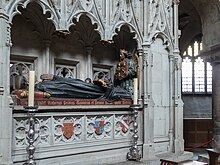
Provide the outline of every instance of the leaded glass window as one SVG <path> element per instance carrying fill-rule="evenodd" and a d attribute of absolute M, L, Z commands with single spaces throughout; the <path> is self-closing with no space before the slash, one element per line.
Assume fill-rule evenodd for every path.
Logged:
<path fill-rule="evenodd" d="M 199 54 L 202 49 L 202 42 L 198 41 L 195 41 L 187 48 L 183 55 L 182 66 L 182 92 L 185 93 L 211 93 L 212 91 L 212 66 L 207 62 L 202 59 L 199 55 Z"/>

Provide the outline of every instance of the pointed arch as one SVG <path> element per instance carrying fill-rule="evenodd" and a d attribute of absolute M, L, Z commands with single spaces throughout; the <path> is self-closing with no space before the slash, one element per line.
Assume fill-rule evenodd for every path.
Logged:
<path fill-rule="evenodd" d="M 135 35 L 134 39 L 138 40 L 137 41 L 137 48 L 141 48 L 142 46 L 143 40 L 140 33 L 138 29 L 134 28 L 136 27 L 130 23 L 125 22 L 123 21 L 119 21 L 119 22 L 115 24 L 116 25 L 112 27 L 112 34 L 111 38 L 114 38 L 112 37 L 118 33 L 116 33 L 117 29 L 119 31 L 122 26 L 125 25 L 129 27 L 131 33 L 132 31 Z"/>
<path fill-rule="evenodd" d="M 74 21 L 72 20 L 76 20 L 78 22 L 80 18 L 82 15 L 86 15 L 90 19 L 92 24 L 96 24 L 97 26 L 96 31 L 97 31 L 103 40 L 104 36 L 104 26 L 101 21 L 97 18 L 92 13 L 83 11 L 84 10 L 79 10 L 81 11 L 78 11 L 71 16 L 68 20 L 68 22 L 69 28 L 74 25 L 75 25 Z"/>
<path fill-rule="evenodd" d="M 101 36 L 99 31 L 97 29 L 97 23 L 92 23 L 91 19 L 86 14 L 82 14 L 79 18 L 78 22 L 77 20 L 73 21 L 74 23 L 73 27 L 72 25 L 70 31 L 77 36 L 78 36 L 81 42 L 85 44 L 83 45 L 87 47 L 94 46 L 94 44 L 101 40 Z"/>
<path fill-rule="evenodd" d="M 6 7 L 6 12 L 9 17 L 9 22 L 12 23 L 12 19 L 13 19 L 15 15 L 21 14 L 20 10 L 19 12 L 19 7 L 26 8 L 28 4 L 32 3 L 33 1 L 31 0 L 26 0 L 24 3 L 23 0 L 18 0 L 16 1 L 11 1 Z M 40 1 L 34 1 L 36 3 L 40 5 L 43 11 L 43 14 L 47 14 L 49 11 L 50 17 L 46 18 L 49 20 L 53 23 L 56 29 L 58 29 L 59 25 L 59 20 L 60 16 L 58 12 L 56 12 L 53 8 L 52 9 L 50 5 L 46 3 L 42 0 L 38 0 Z"/>
<path fill-rule="evenodd" d="M 167 51 L 168 49 L 169 53 L 173 52 L 174 48 L 173 50 L 173 43 L 170 38 L 170 37 L 167 36 L 164 32 L 158 31 L 156 32 L 152 35 L 151 42 L 152 43 L 158 38 L 162 39 L 163 43 L 164 46 L 165 44 Z"/>

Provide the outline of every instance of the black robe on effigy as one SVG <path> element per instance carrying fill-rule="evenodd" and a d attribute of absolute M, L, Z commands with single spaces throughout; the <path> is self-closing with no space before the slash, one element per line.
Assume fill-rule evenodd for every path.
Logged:
<path fill-rule="evenodd" d="M 53 80 L 49 81 L 43 81 L 36 84 L 35 88 L 40 91 L 50 93 L 51 97 L 62 98 L 70 98 L 91 99 L 95 99 L 109 101 L 116 101 L 124 99 L 131 99 L 131 95 L 127 90 L 123 89 L 120 87 L 115 87 L 111 86 L 105 87 L 106 88 L 94 84 L 85 82 L 79 79 L 69 78 L 65 78 L 57 76 L 54 76 Z"/>

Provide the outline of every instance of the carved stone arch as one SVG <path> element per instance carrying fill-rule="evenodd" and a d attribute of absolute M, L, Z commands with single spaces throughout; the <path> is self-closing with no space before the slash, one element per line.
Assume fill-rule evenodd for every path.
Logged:
<path fill-rule="evenodd" d="M 135 34 L 134 39 L 136 39 L 137 43 L 137 48 L 142 48 L 143 39 L 142 39 L 141 35 L 137 29 L 132 24 L 123 22 L 124 21 L 119 21 L 119 22 L 115 24 L 115 25 L 112 29 L 112 34 L 111 38 L 113 38 L 116 34 L 117 36 L 117 31 L 121 31 L 120 30 L 122 26 L 127 26 L 129 28 L 130 32 L 130 33 L 134 33 Z"/>
<path fill-rule="evenodd" d="M 31 2 L 26 5 L 26 8 L 21 7 L 23 6 L 18 6 L 18 9 L 20 13 L 19 15 L 24 19 L 25 23 L 29 23 L 28 24 L 33 26 L 33 29 L 36 36 L 40 38 L 38 39 L 46 40 L 50 41 L 54 35 L 56 30 L 56 28 L 53 23 L 53 22 L 47 19 L 51 16 L 49 12 L 46 12 L 44 15 L 43 9 L 40 4 L 35 2 Z M 12 20 L 12 23 L 14 23 L 14 20 Z"/>
<path fill-rule="evenodd" d="M 79 11 L 75 13 L 74 12 L 74 16 L 73 14 L 68 20 L 68 23 L 69 27 L 70 29 L 70 27 L 75 25 L 75 22 L 79 22 L 79 20 L 82 15 L 86 15 L 91 21 L 91 22 L 94 26 L 95 23 L 97 26 L 97 28 L 95 30 L 98 32 L 102 39 L 104 38 L 104 26 L 101 21 L 92 14 L 93 13 L 83 11 Z"/>
<path fill-rule="evenodd" d="M 168 49 L 169 54 L 173 52 L 174 48 L 173 47 L 173 43 L 170 39 L 165 33 L 160 31 L 161 32 L 158 32 L 154 33 L 152 38 L 151 43 L 152 43 L 158 38 L 162 39 L 163 43 L 164 46 L 165 44 L 167 51 Z"/>
<path fill-rule="evenodd" d="M 124 24 L 124 25 L 121 26 L 120 29 L 118 28 L 115 29 L 115 34 L 112 38 L 113 42 L 113 46 L 115 47 L 117 54 L 120 54 L 120 50 L 123 49 L 127 51 L 127 53 L 133 56 L 134 55 L 137 53 L 138 43 L 135 32 L 132 31 L 130 27 Z"/>
<path fill-rule="evenodd" d="M 15 1 L 11 1 L 6 7 L 6 13 L 8 14 L 9 18 L 9 22 L 11 23 L 13 18 L 14 18 L 15 15 L 20 14 L 21 14 L 20 9 L 19 11 L 19 7 L 26 8 L 28 4 L 32 3 L 33 1 L 31 0 L 26 0 L 25 2 L 22 0 L 19 0 Z M 51 16 L 46 19 L 50 20 L 53 23 L 56 29 L 60 28 L 59 27 L 59 17 L 60 17 L 58 13 L 54 11 L 56 10 L 52 8 L 49 4 L 42 0 L 37 0 L 39 1 L 34 1 L 36 3 L 40 5 L 43 11 L 43 14 L 45 14 L 49 13 L 50 15 Z"/>
<path fill-rule="evenodd" d="M 89 16 L 85 13 L 86 14 L 81 14 L 77 22 L 77 19 L 74 19 L 73 22 L 74 24 L 69 29 L 73 36 L 78 39 L 78 41 L 82 43 L 85 47 L 92 47 L 100 41 L 101 39 L 100 31 L 97 30 L 98 25 L 96 24 L 98 23 L 92 23 L 92 22 Z"/>

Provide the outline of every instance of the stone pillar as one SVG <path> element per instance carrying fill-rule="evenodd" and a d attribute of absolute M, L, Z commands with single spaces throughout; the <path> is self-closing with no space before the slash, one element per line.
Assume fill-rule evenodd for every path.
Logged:
<path fill-rule="evenodd" d="M 143 117 L 144 127 L 143 152 L 143 160 L 151 160 L 155 159 L 154 150 L 154 128 L 154 118 L 153 104 L 152 95 L 152 56 L 150 50 L 150 43 L 146 43 L 143 43 L 143 89 L 144 93 L 143 98 Z"/>
<path fill-rule="evenodd" d="M 142 100 L 143 96 L 142 98 L 143 94 L 143 51 L 142 49 L 138 49 L 138 53 L 139 65 L 138 63 L 139 67 L 138 79 L 139 81 L 139 89 L 138 102 L 141 106 L 142 104 Z"/>
<path fill-rule="evenodd" d="M 50 39 L 46 39 L 44 40 L 43 40 L 45 47 L 45 53 L 43 57 L 43 66 L 42 66 L 44 69 L 42 71 L 47 74 L 53 74 L 53 69 L 51 69 L 55 67 L 52 66 L 52 60 L 53 62 L 50 51 L 51 40 Z"/>
<path fill-rule="evenodd" d="M 86 69 L 87 67 L 86 72 L 86 78 L 91 78 L 93 81 L 93 68 L 92 55 L 91 55 L 93 47 L 86 47 Z"/>
<path fill-rule="evenodd" d="M 174 32 L 173 30 L 174 36 L 174 51 L 173 49 L 174 59 L 174 82 L 173 87 L 174 85 L 173 105 L 170 105 L 175 107 L 174 110 L 174 152 L 177 154 L 182 154 L 184 151 L 183 129 L 183 102 L 181 98 L 181 65 L 182 61 L 180 56 L 179 47 L 179 39 L 178 20 L 178 6 L 180 2 L 179 0 L 173 0 L 173 7 L 174 15 L 173 20 Z"/>
<path fill-rule="evenodd" d="M 173 100 L 174 94 L 174 81 L 175 75 L 173 74 L 174 68 L 174 56 L 175 55 L 171 54 L 169 56 L 169 77 L 170 75 L 169 84 L 169 102 L 170 106 L 169 113 L 169 150 L 170 152 L 174 152 L 174 98 Z"/>
<path fill-rule="evenodd" d="M 215 45 L 207 48 L 201 53 L 203 59 L 211 63 L 212 67 L 212 111 L 213 129 L 213 140 L 212 147 L 215 148 L 220 148 L 220 43 L 219 43 Z"/>
<path fill-rule="evenodd" d="M 174 105 L 171 106 L 174 106 L 174 152 L 177 154 L 181 154 L 184 152 L 184 148 L 183 131 L 183 102 L 181 96 L 181 65 L 182 61 L 180 56 L 179 55 L 179 51 L 177 52 L 174 51 L 174 57 L 175 61 L 174 68 L 174 74 L 175 78 L 174 83 L 174 92 L 173 101 Z"/>
<path fill-rule="evenodd" d="M 213 128 L 213 140 L 212 147 L 215 148 L 220 148 L 220 59 L 217 60 L 212 62 L 212 97 L 212 110 Z M 218 57 L 219 59 L 220 57 L 220 56 Z"/>
<path fill-rule="evenodd" d="M 10 91 L 9 87 L 10 81 L 10 75 L 9 71 L 10 61 L 10 48 L 11 44 L 10 35 L 10 26 L 8 20 L 9 20 L 8 16 L 4 13 L 4 10 L 0 9 L 0 164 L 3 165 L 7 165 L 12 164 L 11 158 L 12 148 L 12 109 L 10 106 L 14 105 L 10 96 Z"/>

